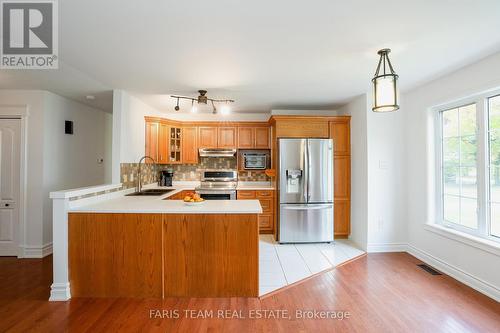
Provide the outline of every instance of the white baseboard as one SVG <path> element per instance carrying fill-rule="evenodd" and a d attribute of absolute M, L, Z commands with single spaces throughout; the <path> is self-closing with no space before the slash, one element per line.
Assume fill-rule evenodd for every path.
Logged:
<path fill-rule="evenodd" d="M 71 298 L 70 289 L 70 284 L 68 283 L 54 283 L 51 285 L 51 289 L 49 301 L 66 301 L 70 299 Z"/>
<path fill-rule="evenodd" d="M 408 244 L 407 248 L 408 248 L 407 252 L 417 258 L 453 278 L 478 291 L 499 302 L 500 302 L 500 289 L 474 276 L 427 253 Z"/>
<path fill-rule="evenodd" d="M 28 246 L 30 245 L 21 246 L 20 249 L 21 253 L 20 257 L 23 258 L 42 258 L 51 254 L 52 254 L 53 250 L 52 247 L 52 243 L 48 243 L 41 247 L 39 246 Z"/>
<path fill-rule="evenodd" d="M 381 244 L 368 244 L 367 247 L 367 252 L 369 253 L 386 252 L 407 252 L 408 250 L 408 245 L 404 243 L 385 243 Z"/>

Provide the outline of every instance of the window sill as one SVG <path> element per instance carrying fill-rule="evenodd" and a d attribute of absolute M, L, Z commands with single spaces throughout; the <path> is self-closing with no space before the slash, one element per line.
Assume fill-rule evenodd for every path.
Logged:
<path fill-rule="evenodd" d="M 499 256 L 500 256 L 500 243 L 475 236 L 447 227 L 438 224 L 432 223 L 427 223 L 424 225 L 424 229 L 448 238 L 474 247 L 493 254 Z"/>

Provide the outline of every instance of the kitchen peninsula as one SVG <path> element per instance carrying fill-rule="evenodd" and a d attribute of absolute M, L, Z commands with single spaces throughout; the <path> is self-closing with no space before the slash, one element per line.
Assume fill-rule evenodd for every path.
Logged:
<path fill-rule="evenodd" d="M 67 276 L 69 284 L 65 297 L 146 297 L 159 298 L 172 296 L 187 297 L 227 297 L 232 296 L 257 297 L 259 292 L 258 215 L 263 212 L 258 200 L 207 201 L 197 206 L 188 206 L 180 200 L 164 200 L 183 190 L 177 189 L 161 197 L 135 196 L 125 196 L 131 190 L 105 194 L 102 199 L 94 197 L 80 200 L 84 203 L 67 210 Z M 57 299 L 57 288 L 64 285 L 56 282 L 58 278 L 56 271 L 51 299 Z M 53 199 L 70 197 L 70 191 L 51 193 Z M 65 240 L 59 240 L 59 246 Z M 64 231 L 60 234 L 64 239 Z"/>

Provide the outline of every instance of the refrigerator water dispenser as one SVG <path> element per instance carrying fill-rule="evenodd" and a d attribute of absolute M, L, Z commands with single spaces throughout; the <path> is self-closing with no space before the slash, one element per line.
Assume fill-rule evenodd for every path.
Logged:
<path fill-rule="evenodd" d="M 299 193 L 300 187 L 300 179 L 302 176 L 302 170 L 298 170 L 294 169 L 296 170 L 286 170 L 287 179 L 287 183 L 286 192 L 289 193 Z"/>

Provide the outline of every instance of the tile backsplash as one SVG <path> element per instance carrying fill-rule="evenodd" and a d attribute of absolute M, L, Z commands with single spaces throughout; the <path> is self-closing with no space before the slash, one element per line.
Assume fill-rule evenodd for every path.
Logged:
<path fill-rule="evenodd" d="M 175 165 L 158 165 L 159 170 L 171 169 L 174 173 L 173 181 L 199 181 L 200 177 L 201 171 L 205 169 L 237 169 L 237 158 L 225 157 L 212 158 L 202 157 L 200 159 L 200 163 L 196 165 L 183 164 Z M 121 174 L 121 181 L 125 188 L 135 187 L 136 183 L 137 171 L 138 163 L 122 163 L 120 168 Z M 241 181 L 270 181 L 270 178 L 262 171 L 238 171 L 238 179 Z M 143 183 L 148 184 L 155 181 L 154 172 L 154 165 L 150 164 L 144 164 L 140 167 L 142 168 Z"/>

